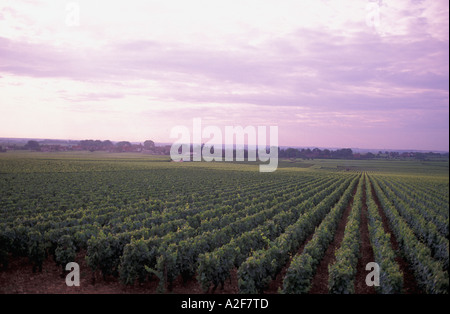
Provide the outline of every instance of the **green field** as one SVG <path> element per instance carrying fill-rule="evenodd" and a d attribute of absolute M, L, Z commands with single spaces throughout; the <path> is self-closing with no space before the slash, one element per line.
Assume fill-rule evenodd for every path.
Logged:
<path fill-rule="evenodd" d="M 365 160 L 280 160 L 277 171 L 270 173 L 259 173 L 258 163 L 206 162 L 171 162 L 168 156 L 154 156 L 130 153 L 69 152 L 57 153 L 8 152 L 0 154 L 0 263 L 6 271 L 13 260 L 22 257 L 29 258 L 30 270 L 41 271 L 43 261 L 50 259 L 63 267 L 82 251 L 92 272 L 120 281 L 123 285 L 133 285 L 137 282 L 157 281 L 157 292 L 168 292 L 177 278 L 196 282 L 205 292 L 229 285 L 230 276 L 236 276 L 236 290 L 242 293 L 263 293 L 275 284 L 275 278 L 283 273 L 275 292 L 292 293 L 314 293 L 322 260 L 327 262 L 326 293 L 366 293 L 354 282 L 362 275 L 357 262 L 368 252 L 362 251 L 362 244 L 368 241 L 373 251 L 370 257 L 383 268 L 380 286 L 375 288 L 375 293 L 408 293 L 405 271 L 411 272 L 417 289 L 424 293 L 448 293 L 448 226 L 449 175 L 448 160 L 430 161 Z M 368 228 L 368 240 L 360 239 L 363 228 Z M 332 243 L 337 243 L 335 252 L 328 249 Z"/>

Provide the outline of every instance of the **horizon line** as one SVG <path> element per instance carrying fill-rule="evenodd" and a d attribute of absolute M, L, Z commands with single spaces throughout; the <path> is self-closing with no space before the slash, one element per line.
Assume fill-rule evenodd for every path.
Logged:
<path fill-rule="evenodd" d="M 411 148 L 407 149 L 401 148 L 376 148 L 358 147 L 348 146 L 344 147 L 332 146 L 325 146 L 307 145 L 303 146 L 299 144 L 294 145 L 277 145 L 277 147 L 282 148 L 308 148 L 312 149 L 316 148 L 321 149 L 352 149 L 374 151 L 399 151 L 422 152 L 431 152 L 446 153 L 450 153 L 450 150 L 442 149 L 427 149 Z M 108 140 L 116 143 L 124 141 L 132 143 L 138 143 L 143 144 L 146 140 L 141 141 L 129 140 L 125 140 L 95 139 L 91 138 L 81 139 L 66 138 L 68 139 L 56 138 L 32 137 L 0 137 L 0 140 L 32 140 L 43 141 L 47 140 L 56 141 L 70 141 L 97 140 L 104 141 Z M 172 145 L 168 142 L 160 142 L 152 140 L 155 144 L 166 145 Z M 196 144 L 198 143 L 190 143 L 190 145 L 201 145 L 206 143 Z M 227 143 L 221 145 L 236 145 L 236 143 L 227 144 Z M 244 146 L 248 146 L 246 143 Z"/>

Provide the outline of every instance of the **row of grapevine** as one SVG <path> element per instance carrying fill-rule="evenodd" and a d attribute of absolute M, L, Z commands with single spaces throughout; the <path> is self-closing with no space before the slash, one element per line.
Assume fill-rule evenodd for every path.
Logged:
<path fill-rule="evenodd" d="M 257 293 L 263 291 L 267 285 L 276 275 L 286 263 L 290 253 L 294 252 L 306 239 L 314 230 L 330 211 L 337 201 L 342 200 L 337 206 L 340 206 L 343 201 L 348 199 L 358 179 L 358 176 L 348 178 L 345 183 L 340 186 L 325 198 L 316 206 L 302 215 L 297 222 L 287 228 L 287 229 L 281 236 L 270 242 L 266 249 L 256 251 L 238 268 L 238 277 L 239 291 L 242 293 Z"/>
<path fill-rule="evenodd" d="M 412 197 L 418 196 L 418 198 L 422 201 L 433 211 L 445 217 L 449 217 L 449 182 L 436 182 L 432 180 L 428 179 L 421 178 L 420 180 L 409 177 L 407 180 L 396 180 L 396 184 L 400 185 L 410 193 Z"/>
<path fill-rule="evenodd" d="M 147 171 L 143 172 L 129 171 L 120 171 L 116 172 L 72 173 L 3 174 L 4 180 L 0 181 L 0 186 L 2 190 L 2 198 L 0 198 L 0 213 L 1 221 L 5 222 L 12 221 L 18 218 L 23 219 L 22 224 L 31 225 L 45 219 L 58 220 L 59 215 L 64 221 L 67 217 L 72 218 L 68 212 L 75 213 L 79 218 L 85 213 L 109 208 L 122 209 L 139 212 L 161 211 L 194 202 L 199 205 L 204 201 L 221 205 L 226 202 L 230 205 L 242 201 L 234 197 L 237 190 L 235 182 L 211 175 L 206 176 L 202 173 L 189 177 L 178 176 L 176 172 Z M 245 177 L 249 184 L 238 190 L 245 199 L 268 187 L 275 188 L 281 184 L 286 185 L 293 184 L 299 178 L 287 177 L 283 180 L 277 178 L 272 182 L 262 182 L 255 177 L 249 175 Z M 189 183 L 196 179 L 201 180 L 201 185 Z M 168 174 L 171 179 L 165 181 Z M 223 180 L 217 185 L 217 180 Z M 211 195 L 217 196 L 211 199 Z M 216 201 L 221 198 L 220 202 Z"/>
<path fill-rule="evenodd" d="M 376 287 L 377 291 L 384 294 L 401 293 L 403 286 L 403 276 L 398 265 L 395 260 L 396 254 L 391 245 L 390 234 L 385 232 L 382 221 L 382 219 L 378 211 L 378 207 L 372 195 L 370 183 L 366 182 L 366 198 L 368 210 L 369 230 L 370 239 L 374 254 L 375 262 L 379 265 L 381 270 L 380 277 L 380 285 Z"/>
<path fill-rule="evenodd" d="M 294 202 L 299 198 L 295 189 L 289 194 L 284 194 L 280 195 L 269 202 L 267 201 L 261 204 L 255 204 L 240 211 L 235 212 L 231 211 L 227 213 L 227 208 L 218 208 L 191 216 L 186 220 L 199 220 L 195 217 L 209 215 L 216 218 L 205 220 L 200 219 L 200 223 L 195 229 L 185 221 L 184 227 L 173 230 L 164 234 L 154 234 L 154 228 L 144 228 L 137 230 L 116 234 L 112 234 L 107 237 L 89 239 L 87 254 L 88 261 L 91 267 L 95 268 L 112 260 L 117 269 L 120 262 L 120 258 L 125 247 L 130 242 L 132 238 L 143 238 L 152 248 L 149 253 L 149 266 L 153 267 L 159 254 L 159 247 L 164 253 L 171 244 L 180 242 L 187 239 L 200 239 L 206 234 L 210 235 L 215 230 L 223 229 L 223 232 L 231 233 L 237 230 L 247 228 L 251 228 L 256 221 L 261 222 L 269 218 L 277 213 L 275 205 L 281 203 L 290 202 Z M 98 259 L 89 260 L 89 255 L 97 253 L 97 247 L 103 247 L 116 252 L 111 256 L 103 255 L 106 260 Z M 313 181 L 312 187 L 319 186 L 324 184 L 323 180 Z M 125 282 L 129 283 L 134 281 L 123 274 Z M 162 228 L 167 224 L 163 224 L 157 228 Z M 197 230 L 202 230 L 201 235 Z M 169 220 L 168 225 L 172 224 Z"/>
<path fill-rule="evenodd" d="M 53 223 L 64 223 L 68 225 L 81 224 L 80 218 L 101 220 L 103 215 L 112 214 L 112 217 L 105 217 L 104 222 L 108 223 L 111 219 L 120 218 L 117 222 L 122 222 L 123 216 L 132 220 L 142 220 L 142 214 L 144 217 L 155 217 L 155 215 L 165 215 L 174 209 L 181 208 L 185 211 L 186 204 L 191 204 L 188 202 L 195 202 L 195 206 L 203 209 L 206 205 L 213 206 L 216 204 L 209 194 L 209 189 L 205 189 L 204 195 L 195 197 L 192 201 L 192 195 L 187 195 L 183 198 L 177 197 L 171 200 L 167 198 L 163 201 L 159 199 L 143 199 L 136 195 L 137 199 L 134 203 L 122 207 L 114 201 L 117 195 L 111 200 L 112 204 L 108 201 L 109 195 L 105 198 L 98 194 L 96 198 L 102 199 L 103 204 L 100 208 L 92 207 L 88 210 L 82 206 L 77 206 L 76 202 L 71 205 L 71 209 L 57 210 L 52 210 L 51 206 L 47 206 L 40 211 L 39 208 L 33 208 L 34 214 L 23 208 L 16 215 L 10 215 L 6 210 L 7 206 L 2 206 L 2 222 L 8 225 L 15 224 L 19 219 L 22 225 L 30 226 L 34 226 L 44 221 L 50 221 Z M 227 198 L 219 205 L 238 205 L 242 206 L 243 201 L 252 199 L 256 197 L 264 197 L 264 192 L 278 187 L 277 183 L 263 185 L 259 184 L 251 185 L 245 189 L 239 191 L 243 197 L 237 201 L 232 192 L 223 193 L 219 190 L 213 191 L 219 196 Z M 288 180 L 284 186 L 288 189 L 299 183 Z M 140 194 L 130 191 L 129 194 Z M 45 195 L 45 198 L 52 198 L 51 196 Z M 30 199 L 29 195 L 23 199 Z M 58 193 L 55 197 L 61 197 Z M 5 201 L 1 198 L 0 202 Z"/>
<path fill-rule="evenodd" d="M 354 282 L 356 274 L 356 267 L 358 262 L 360 246 L 360 231 L 361 213 L 363 205 L 363 198 L 365 179 L 365 175 L 359 182 L 353 200 L 352 208 L 346 225 L 343 239 L 339 249 L 335 253 L 335 262 L 329 266 L 329 292 L 332 293 L 347 294 L 354 293 Z"/>
<path fill-rule="evenodd" d="M 448 238 L 449 232 L 449 219 L 448 215 L 439 214 L 441 212 L 433 208 L 442 208 L 436 205 L 432 206 L 428 203 L 423 200 L 423 197 L 412 191 L 403 186 L 399 186 L 397 182 L 389 180 L 390 181 L 384 179 L 382 184 L 386 184 L 396 195 L 399 198 L 408 206 L 415 211 L 425 219 L 434 225 L 442 237 Z M 448 214 L 448 207 L 447 212 Z"/>
<path fill-rule="evenodd" d="M 317 268 L 332 240 L 352 193 L 356 190 L 341 245 L 335 253 L 336 261 L 329 268 L 329 293 L 354 293 L 354 282 L 361 244 L 360 233 L 362 208 L 367 205 L 369 237 L 374 253 L 374 259 L 381 267 L 381 286 L 375 288 L 378 293 L 402 293 L 403 277 L 395 255 L 401 253 L 410 266 L 422 290 L 428 293 L 448 293 L 448 176 L 398 174 L 376 171 L 361 176 L 355 168 L 348 172 L 336 168 L 308 169 L 261 174 L 248 165 L 152 162 L 141 160 L 75 159 L 61 160 L 46 157 L 38 160 L 23 158 L 6 162 L 0 157 L 0 267 L 6 267 L 17 256 L 29 257 L 33 271 L 41 271 L 45 259 L 52 258 L 62 271 L 68 262 L 84 257 L 93 274 L 112 275 L 126 285 L 159 277 L 159 291 L 163 291 L 180 277 L 185 280 L 195 278 L 205 291 L 221 286 L 237 272 L 238 288 L 240 293 L 262 293 L 285 266 L 287 271 L 283 284 L 283 293 L 304 293 L 309 291 Z M 399 253 L 392 250 L 391 239 L 395 235 L 399 245 Z M 385 232 L 383 211 L 388 220 L 392 235 Z M 301 246 L 303 253 L 295 255 Z"/>
<path fill-rule="evenodd" d="M 279 228 L 279 232 L 272 235 L 267 235 L 263 226 L 234 239 L 228 244 L 209 253 L 203 254 L 199 257 L 198 278 L 201 283 L 204 290 L 207 290 L 212 283 L 215 287 L 219 284 L 223 284 L 225 280 L 229 277 L 231 269 L 240 265 L 248 256 L 254 250 L 264 249 L 274 237 L 279 235 L 285 228 L 293 223 L 302 215 L 307 211 L 311 210 L 315 206 L 335 189 L 339 185 L 339 181 L 334 184 L 329 186 L 317 194 L 314 190 L 305 195 L 305 199 L 300 205 L 295 208 L 290 208 L 293 213 L 289 218 L 285 214 L 282 221 L 274 221 Z M 257 242 L 249 240 L 252 238 L 260 239 Z"/>
<path fill-rule="evenodd" d="M 416 237 L 414 233 L 405 221 L 400 215 L 390 199 L 386 196 L 376 180 L 369 176 L 371 183 L 387 217 L 401 249 L 405 257 L 413 269 L 416 279 L 423 290 L 430 294 L 437 293 L 448 293 L 449 283 L 448 272 L 444 271 L 442 264 L 432 258 L 432 251 Z"/>
<path fill-rule="evenodd" d="M 301 254 L 297 254 L 292 260 L 285 277 L 283 281 L 283 293 L 296 293 L 294 294 L 306 293 L 310 290 L 312 280 L 317 268 L 334 236 L 336 230 L 343 213 L 352 198 L 352 192 L 358 180 L 361 181 L 361 176 L 358 176 L 347 189 L 343 196 L 321 223 L 316 230 L 312 239 L 305 246 Z"/>
<path fill-rule="evenodd" d="M 449 241 L 440 234 L 434 224 L 430 221 L 425 219 L 422 213 L 416 211 L 395 194 L 387 184 L 378 184 L 378 185 L 396 209 L 403 219 L 414 233 L 418 239 L 420 239 L 431 249 L 433 257 L 434 257 L 442 262 L 444 269 L 447 269 L 449 264 Z"/>
<path fill-rule="evenodd" d="M 38 260 L 44 258 L 40 256 L 54 255 L 60 238 L 64 235 L 70 236 L 77 250 L 87 247 L 88 240 L 96 236 L 101 231 L 106 234 L 116 234 L 122 230 L 144 230 L 148 234 L 161 235 L 178 229 L 186 224 L 186 218 L 191 225 L 206 219 L 218 219 L 218 215 L 231 211 L 230 206 L 209 205 L 211 198 L 205 196 L 198 199 L 197 207 L 187 208 L 183 205 L 167 210 L 161 211 L 147 208 L 144 212 L 141 208 L 121 208 L 107 206 L 94 210 L 80 209 L 76 210 L 40 212 L 32 218 L 22 217 L 23 213 L 19 215 L 10 215 L 1 224 L 0 238 L 4 244 L 1 249 L 3 260 L 7 259 L 9 252 L 18 255 L 28 256 L 33 260 Z M 245 198 L 236 208 L 245 204 L 257 204 L 259 200 L 264 207 L 268 203 L 262 200 L 267 200 L 274 195 L 284 195 L 284 191 L 275 183 L 267 185 L 276 193 L 267 193 L 268 186 L 262 186 L 260 193 L 255 194 L 259 197 L 256 202 L 252 191 L 263 183 L 258 183 L 240 191 Z M 287 190 L 297 191 L 300 180 L 295 181 L 291 179 L 286 182 Z M 31 253 L 29 246 L 40 247 L 39 253 Z M 151 201 L 155 204 L 167 206 L 167 202 L 162 202 Z M 244 195 L 253 195 L 251 203 L 246 200 L 251 198 Z M 321 180 L 314 177 L 312 181 Z M 304 182 L 308 182 L 312 177 L 310 177 Z M 205 207 L 211 211 L 204 211 Z M 6 260 L 2 264 L 7 264 Z"/>
<path fill-rule="evenodd" d="M 294 208 L 313 195 L 314 195 L 328 183 L 324 183 L 304 192 L 298 196 L 282 203 L 279 203 L 269 208 L 260 211 L 254 214 L 243 218 L 223 228 L 216 229 L 194 237 L 189 237 L 176 242 L 169 238 L 150 239 L 147 244 L 151 249 L 149 252 L 146 265 L 151 269 L 160 274 L 166 273 L 164 280 L 170 284 L 178 275 L 182 274 L 186 278 L 192 277 L 197 269 L 197 259 L 200 254 L 211 251 L 226 244 L 233 239 L 245 234 L 250 239 L 254 233 L 250 232 L 261 225 L 265 227 L 261 228 L 267 236 L 279 232 L 280 226 L 275 226 L 274 221 L 280 222 L 296 212 L 285 211 L 288 208 Z M 262 236 L 260 231 L 252 241 L 260 241 Z M 124 281 L 131 282 L 135 279 L 125 276 Z M 334 187 L 333 183 L 332 187 L 326 190 L 330 192 Z M 338 182 L 343 181 L 340 178 Z"/>

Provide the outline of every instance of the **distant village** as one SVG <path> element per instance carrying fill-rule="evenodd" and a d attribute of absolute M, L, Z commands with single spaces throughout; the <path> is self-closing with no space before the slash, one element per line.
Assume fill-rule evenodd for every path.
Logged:
<path fill-rule="evenodd" d="M 0 143 L 0 153 L 4 153 L 8 151 L 21 151 L 25 150 L 39 152 L 91 151 L 92 152 L 99 151 L 115 153 L 124 153 L 129 152 L 156 155 L 170 155 L 170 145 L 157 145 L 153 140 L 147 140 L 142 143 L 132 143 L 128 141 L 113 142 L 109 140 L 83 140 L 79 141 L 71 140 L 35 140 L 3 139 Z M 362 153 L 353 151 L 349 148 L 338 149 L 334 150 L 314 148 L 292 148 L 279 148 L 278 157 L 281 159 L 301 159 L 305 160 L 320 159 L 387 159 L 400 160 L 405 159 L 432 160 L 449 157 L 449 153 L 423 152 L 402 152 L 388 151 L 368 152 Z M 245 151 L 245 158 L 249 151 Z"/>

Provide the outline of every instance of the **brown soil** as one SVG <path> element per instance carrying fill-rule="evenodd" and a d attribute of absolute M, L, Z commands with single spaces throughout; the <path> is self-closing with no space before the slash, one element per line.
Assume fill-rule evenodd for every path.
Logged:
<path fill-rule="evenodd" d="M 235 294 L 239 293 L 238 284 L 237 268 L 235 268 L 230 271 L 230 278 L 225 282 L 223 287 L 220 286 L 215 289 L 214 290 L 212 284 L 206 293 L 211 294 Z M 183 286 L 181 282 L 179 282 L 177 290 L 176 286 L 173 292 L 178 293 L 204 293 L 199 282 L 194 278 L 193 278 L 183 287 L 189 289 L 194 289 L 196 292 L 183 292 L 183 290 L 177 292 L 179 288 Z"/>
<path fill-rule="evenodd" d="M 356 294 L 375 294 L 376 292 L 374 286 L 368 286 L 365 282 L 367 272 L 365 268 L 367 264 L 374 261 L 374 253 L 370 241 L 368 225 L 368 212 L 366 200 L 366 195 L 365 191 L 366 187 L 366 182 L 363 186 L 363 198 L 360 225 L 360 246 L 359 257 L 357 265 L 357 270 L 355 278 L 355 286 L 354 286 Z"/>
<path fill-rule="evenodd" d="M 48 258 L 43 264 L 42 272 L 32 273 L 32 267 L 27 257 L 10 257 L 9 269 L 0 271 L 0 294 L 156 294 L 159 281 L 155 277 L 141 284 L 137 283 L 132 286 L 122 285 L 116 277 L 107 277 L 105 281 L 99 273 L 95 277 L 95 284 L 92 279 L 92 272 L 85 262 L 85 252 L 82 251 L 77 254 L 75 261 L 80 265 L 80 287 L 68 287 L 65 282 L 65 276 L 68 272 L 62 275 L 62 268 L 55 263 L 52 258 Z M 195 278 L 194 278 L 183 284 L 181 277 L 173 282 L 173 289 L 166 293 L 181 294 L 200 294 L 204 293 L 200 285 Z M 231 273 L 231 278 L 225 285 L 224 289 L 219 288 L 214 292 L 217 294 L 233 294 L 237 293 L 237 273 L 235 269 Z"/>
<path fill-rule="evenodd" d="M 395 236 L 390 227 L 389 222 L 382 208 L 382 206 L 377 196 L 373 186 L 371 186 L 371 192 L 374 200 L 378 207 L 379 212 L 382 219 L 383 225 L 385 232 L 391 234 L 390 238 L 392 247 L 397 254 L 395 260 L 398 264 L 403 275 L 403 293 L 408 294 L 423 294 L 423 291 L 419 287 L 415 278 L 412 270 L 407 262 L 401 256 L 398 242 Z"/>

